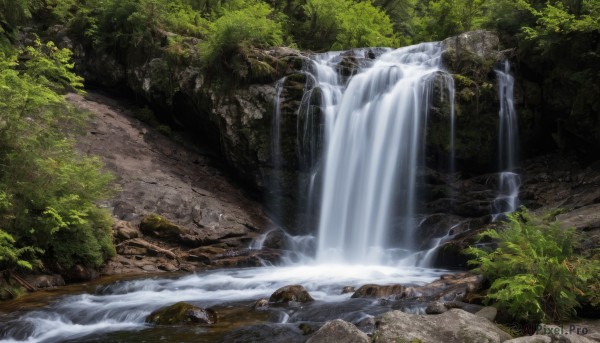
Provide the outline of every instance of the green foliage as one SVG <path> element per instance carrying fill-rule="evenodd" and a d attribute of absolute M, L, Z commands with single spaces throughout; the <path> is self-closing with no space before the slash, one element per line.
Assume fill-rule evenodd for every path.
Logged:
<path fill-rule="evenodd" d="M 487 295 L 487 302 L 493 302 L 518 319 L 526 321 L 564 320 L 575 314 L 575 309 L 579 304 L 577 298 L 598 287 L 598 280 L 597 276 L 600 271 L 600 262 L 596 259 L 584 259 L 574 254 L 573 249 L 576 233 L 574 228 L 563 229 L 557 221 L 552 222 L 530 215 L 525 209 L 521 212 L 510 215 L 506 228 L 498 230 L 492 229 L 483 232 L 480 237 L 491 239 L 497 243 L 498 247 L 491 252 L 484 248 L 470 247 L 465 252 L 473 256 L 469 263 L 477 266 L 476 271 L 485 275 L 492 283 Z"/>
<path fill-rule="evenodd" d="M 283 42 L 283 30 L 281 24 L 269 18 L 274 14 L 272 8 L 266 4 L 258 2 L 240 9 L 225 10 L 223 15 L 211 24 L 207 39 L 201 45 L 202 58 L 205 64 L 216 69 L 223 67 L 227 69 L 235 69 L 230 66 L 221 64 L 226 63 L 232 55 L 238 53 L 243 53 L 248 50 L 253 46 L 259 46 L 264 47 L 281 45 Z"/>
<path fill-rule="evenodd" d="M 34 265 L 38 265 L 39 263 L 34 256 L 39 253 L 44 252 L 40 249 L 28 246 L 20 248 L 15 248 L 15 239 L 8 233 L 0 229 L 0 270 L 12 269 L 16 267 L 28 270 L 32 270 Z"/>
<path fill-rule="evenodd" d="M 82 80 L 72 73 L 68 50 L 58 49 L 51 43 L 43 45 L 38 40 L 33 46 L 22 49 L 19 55 L 4 56 L 0 60 L 0 187 L 3 191 L 0 200 L 0 226 L 13 240 L 5 239 L 5 245 L 12 245 L 14 251 L 40 255 L 43 248 L 42 260 L 56 262 L 66 269 L 76 263 L 93 266 L 98 266 L 115 252 L 111 242 L 110 217 L 107 212 L 97 208 L 94 203 L 107 197 L 112 193 L 111 176 L 101 171 L 102 166 L 98 159 L 82 156 L 73 149 L 73 141 L 67 137 L 86 119 L 85 115 L 69 106 L 58 92 L 68 89 L 79 89 Z M 10 263 L 28 267 L 13 259 L 7 259 Z"/>
<path fill-rule="evenodd" d="M 308 0 L 302 7 L 307 18 L 305 25 L 306 42 L 311 48 L 319 50 L 342 49 L 375 46 L 388 46 L 393 47 L 398 45 L 398 40 L 393 30 L 393 25 L 387 14 L 375 7 L 370 1 L 357 3 L 351 0 Z"/>

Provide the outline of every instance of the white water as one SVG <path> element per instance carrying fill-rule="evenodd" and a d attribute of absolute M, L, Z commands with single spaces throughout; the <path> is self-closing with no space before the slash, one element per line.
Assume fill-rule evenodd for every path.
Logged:
<path fill-rule="evenodd" d="M 418 45 L 399 49 L 385 53 L 375 61 L 373 66 L 352 77 L 339 103 L 328 108 L 326 156 L 324 162 L 324 175 L 321 195 L 317 261 L 343 263 L 366 263 L 381 264 L 386 260 L 386 249 L 393 248 L 409 251 L 414 249 L 415 208 L 418 195 L 415 188 L 417 167 L 422 163 L 424 144 L 424 127 L 426 123 L 433 83 L 437 73 L 443 73 L 440 66 L 441 48 L 440 43 L 424 43 Z M 449 96 L 454 95 L 448 82 Z M 399 239 L 389 245 L 394 238 Z"/>
<path fill-rule="evenodd" d="M 514 105 L 514 79 L 510 73 L 510 65 L 508 61 L 504 61 L 504 69 L 496 70 L 498 81 L 500 107 L 499 114 L 499 164 L 501 172 L 499 176 L 499 193 L 493 204 L 493 219 L 495 220 L 504 213 L 511 213 L 518 209 L 519 205 L 519 190 L 521 183 L 520 176 L 516 172 L 518 165 L 518 122 L 516 112 Z"/>
<path fill-rule="evenodd" d="M 268 297 L 277 289 L 286 285 L 295 284 L 302 284 L 319 303 L 335 303 L 350 301 L 351 294 L 340 295 L 343 286 L 352 286 L 357 287 L 367 283 L 375 282 L 382 284 L 400 283 L 405 284 L 424 284 L 432 281 L 441 275 L 441 271 L 416 268 L 397 268 L 377 266 L 321 266 L 307 265 L 291 267 L 269 267 L 219 271 L 187 276 L 177 279 L 147 279 L 135 281 L 120 282 L 100 289 L 94 294 L 84 294 L 65 297 L 43 309 L 27 313 L 20 317 L 5 323 L 0 323 L 0 342 L 56 342 L 116 331 L 130 331 L 151 329 L 150 325 L 144 323 L 146 316 L 156 309 L 181 301 L 187 302 L 206 308 L 256 300 L 264 297 Z M 282 307 L 279 322 L 289 321 L 289 313 Z M 298 313 L 302 309 L 294 309 L 294 313 Z M 130 338 L 130 342 L 136 341 Z"/>

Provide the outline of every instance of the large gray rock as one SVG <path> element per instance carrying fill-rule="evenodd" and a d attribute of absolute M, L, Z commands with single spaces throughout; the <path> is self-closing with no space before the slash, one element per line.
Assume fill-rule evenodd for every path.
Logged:
<path fill-rule="evenodd" d="M 363 332 L 358 329 L 355 325 L 337 318 L 336 320 L 330 321 L 326 323 L 310 338 L 305 343 L 328 343 L 332 342 L 349 343 L 369 343 L 370 341 L 369 337 Z"/>
<path fill-rule="evenodd" d="M 395 343 L 401 341 L 409 342 L 419 340 L 423 343 L 454 342 L 476 342 L 481 343 L 504 342 L 512 337 L 486 319 L 469 313 L 459 309 L 453 309 L 439 315 L 417 315 L 396 311 L 386 313 L 378 319 L 378 328 L 373 336 L 373 342 L 386 342 Z"/>

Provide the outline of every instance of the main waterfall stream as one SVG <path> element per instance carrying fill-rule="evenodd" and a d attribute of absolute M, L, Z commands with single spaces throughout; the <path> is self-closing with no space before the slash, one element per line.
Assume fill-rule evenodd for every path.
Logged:
<path fill-rule="evenodd" d="M 416 267 L 414 233 L 416 227 L 417 169 L 423 162 L 426 123 L 435 80 L 442 77 L 445 96 L 453 98 L 453 79 L 440 68 L 441 43 L 426 43 L 400 49 L 383 51 L 370 65 L 362 66 L 347 83 L 341 81 L 335 70 L 339 52 L 314 56 L 312 68 L 313 86 L 321 90 L 321 106 L 325 123 L 323 135 L 325 150 L 323 158 L 314 155 L 317 148 L 308 152 L 313 167 L 308 199 L 319 211 L 316 259 L 309 263 L 213 271 L 178 277 L 157 277 L 100 285 L 41 301 L 37 298 L 20 300 L 8 305 L 10 312 L 0 317 L 0 342 L 211 342 L 220 340 L 231 329 L 263 323 L 282 326 L 307 322 L 311 323 L 340 318 L 357 324 L 392 308 L 390 303 L 374 299 L 354 299 L 340 292 L 344 286 L 358 287 L 367 283 L 421 285 L 438 278 L 445 271 Z M 153 310 L 181 301 L 216 310 L 219 315 L 219 324 L 209 327 L 155 327 L 143 321 Z M 303 285 L 316 301 L 308 305 L 270 308 L 266 311 L 252 310 L 252 304 L 260 298 L 269 297 L 277 288 L 293 284 Z M 274 137 L 273 150 L 278 154 L 280 113 L 276 112 L 273 122 Z M 425 304 L 412 304 L 398 309 L 422 313 Z M 278 97 L 286 80 L 281 80 L 276 88 Z"/>

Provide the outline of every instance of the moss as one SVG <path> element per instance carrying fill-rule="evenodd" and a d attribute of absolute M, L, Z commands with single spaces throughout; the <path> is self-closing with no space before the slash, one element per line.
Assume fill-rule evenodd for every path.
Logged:
<path fill-rule="evenodd" d="M 183 302 L 180 302 L 175 304 L 158 310 L 153 312 L 146 318 L 146 322 L 158 325 L 207 324 L 214 324 L 217 320 L 217 316 L 215 312 L 209 309 L 206 310 Z"/>
<path fill-rule="evenodd" d="M 154 213 L 152 213 L 145 216 L 140 224 L 140 230 L 144 233 L 163 238 L 177 238 L 181 235 L 187 234 L 188 230 L 172 223 L 163 217 Z"/>

